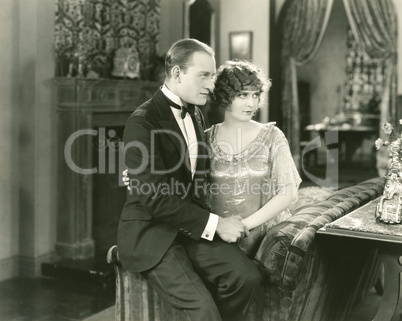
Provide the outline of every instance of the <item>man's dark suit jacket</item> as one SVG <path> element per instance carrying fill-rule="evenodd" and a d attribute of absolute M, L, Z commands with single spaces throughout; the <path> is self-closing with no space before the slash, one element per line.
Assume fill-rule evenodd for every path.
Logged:
<path fill-rule="evenodd" d="M 194 239 L 199 240 L 206 226 L 210 213 L 205 206 L 194 194 L 195 190 L 201 194 L 209 159 L 203 131 L 205 124 L 200 110 L 196 107 L 196 112 L 192 118 L 199 143 L 197 166 L 197 171 L 192 180 L 189 162 L 189 156 L 183 135 L 172 112 L 168 102 L 160 88 L 153 97 L 135 110 L 128 120 L 124 132 L 123 139 L 125 146 L 125 160 L 127 168 L 135 173 L 129 173 L 132 188 L 129 194 L 121 215 L 118 231 L 118 246 L 120 259 L 124 268 L 129 271 L 140 272 L 150 269 L 158 263 L 166 252 L 178 233 L 182 233 Z"/>

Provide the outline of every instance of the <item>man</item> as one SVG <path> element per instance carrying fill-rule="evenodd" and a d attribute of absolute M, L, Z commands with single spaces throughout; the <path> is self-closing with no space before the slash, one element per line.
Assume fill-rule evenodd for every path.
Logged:
<path fill-rule="evenodd" d="M 243 320 L 261 279 L 259 272 L 254 265 L 233 242 L 249 232 L 236 217 L 222 218 L 209 212 L 197 196 L 203 192 L 202 188 L 208 167 L 208 152 L 203 135 L 203 120 L 201 112 L 195 105 L 203 106 L 206 102 L 208 95 L 214 88 L 214 75 L 216 71 L 214 53 L 210 47 L 194 39 L 183 39 L 174 43 L 167 54 L 165 62 L 165 83 L 151 99 L 136 109 L 127 122 L 123 137 L 126 151 L 125 158 L 131 183 L 131 192 L 123 209 L 118 229 L 118 246 L 120 259 L 124 268 L 129 271 L 140 272 L 156 291 L 166 300 L 186 313 L 191 320 L 209 321 L 218 320 Z"/>

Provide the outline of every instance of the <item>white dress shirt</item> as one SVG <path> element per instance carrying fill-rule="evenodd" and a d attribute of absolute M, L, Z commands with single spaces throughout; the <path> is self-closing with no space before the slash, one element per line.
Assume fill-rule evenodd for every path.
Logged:
<path fill-rule="evenodd" d="M 192 178 L 193 177 L 196 169 L 198 154 L 198 142 L 193 122 L 188 112 L 183 120 L 181 117 L 181 110 L 178 109 L 171 106 L 171 109 L 176 120 L 186 141 L 190 158 Z M 209 219 L 205 228 L 201 236 L 203 238 L 211 241 L 215 234 L 219 218 L 217 214 L 210 213 Z M 184 105 L 179 97 L 170 91 L 164 83 L 161 89 L 164 95 L 170 99 L 173 102 L 180 106 Z"/>

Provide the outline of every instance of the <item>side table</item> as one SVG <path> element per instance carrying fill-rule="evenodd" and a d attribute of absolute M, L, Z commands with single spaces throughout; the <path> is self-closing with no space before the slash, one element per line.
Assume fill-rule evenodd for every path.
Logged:
<path fill-rule="evenodd" d="M 380 307 L 373 321 L 398 321 L 402 320 L 402 224 L 392 225 L 377 222 L 374 216 L 379 197 L 347 215 L 325 226 L 317 231 L 317 234 L 324 235 L 330 235 L 342 237 L 360 239 L 366 241 L 367 245 L 378 249 L 378 253 L 384 265 L 384 292 Z"/>

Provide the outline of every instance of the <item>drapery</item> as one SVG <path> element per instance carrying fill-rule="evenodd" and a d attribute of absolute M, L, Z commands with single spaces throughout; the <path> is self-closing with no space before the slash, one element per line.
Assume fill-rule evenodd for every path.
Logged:
<path fill-rule="evenodd" d="M 384 61 L 385 65 L 385 84 L 380 106 L 380 127 L 385 122 L 393 122 L 396 126 L 398 112 L 396 103 L 397 93 L 397 76 L 396 72 L 397 66 L 397 21 L 396 10 L 392 0 L 343 0 L 348 19 L 353 33 L 356 40 L 361 47 L 368 55 L 372 60 Z M 377 153 L 377 170 L 382 177 L 385 173 L 388 159 L 388 152 L 384 149 L 380 149 Z M 380 137 L 386 139 L 385 135 L 382 130 L 379 130 Z"/>
<path fill-rule="evenodd" d="M 283 63 L 283 79 L 282 104 L 284 119 L 284 130 L 288 139 L 293 156 L 297 165 L 300 166 L 299 117 L 297 86 L 297 74 L 296 67 L 306 64 L 313 58 L 320 45 L 332 7 L 332 0 L 298 0 L 292 2 L 286 14 L 284 24 L 282 63 Z M 393 122 L 395 126 L 398 119 L 397 100 L 397 18 L 393 0 L 343 0 L 349 23 L 356 40 L 371 59 L 385 62 L 385 84 L 380 106 L 380 125 L 385 122 Z M 385 173 L 388 156 L 385 149 L 380 149 L 377 154 L 377 166 L 380 176 Z M 380 136 L 385 135 L 380 129 Z"/>
<path fill-rule="evenodd" d="M 93 69 L 100 67 L 98 71 L 103 77 L 101 69 L 110 64 L 116 49 L 134 47 L 138 52 L 141 66 L 146 66 L 153 62 L 156 55 L 159 38 L 160 0 L 55 0 L 55 51 L 57 62 L 56 76 L 66 76 L 68 65 L 75 59 L 85 60 L 86 65 L 91 65 Z"/>
<path fill-rule="evenodd" d="M 297 88 L 297 72 L 296 67 L 308 63 L 315 55 L 321 43 L 328 21 L 332 6 L 333 0 L 298 0 L 292 2 L 287 11 L 284 22 L 283 47 L 282 57 L 283 71 L 283 81 L 282 104 L 284 119 L 284 131 L 289 142 L 290 148 L 295 162 L 298 167 L 300 166 L 300 129 L 299 110 Z"/>

